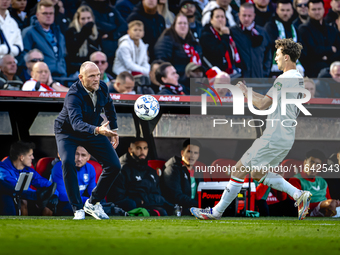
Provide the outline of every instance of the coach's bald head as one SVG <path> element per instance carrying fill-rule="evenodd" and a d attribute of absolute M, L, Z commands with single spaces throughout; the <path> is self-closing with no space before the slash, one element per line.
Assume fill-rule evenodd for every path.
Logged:
<path fill-rule="evenodd" d="M 100 71 L 96 64 L 90 61 L 86 61 L 81 65 L 80 70 L 79 78 L 83 86 L 88 90 L 92 92 L 93 92 L 99 89 L 100 75 Z"/>

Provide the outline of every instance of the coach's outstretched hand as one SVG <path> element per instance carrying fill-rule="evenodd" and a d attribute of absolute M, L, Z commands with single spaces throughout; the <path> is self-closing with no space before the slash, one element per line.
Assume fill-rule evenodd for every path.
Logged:
<path fill-rule="evenodd" d="M 113 131 L 108 128 L 109 122 L 108 120 L 107 122 L 102 125 L 103 126 L 98 127 L 98 134 L 100 134 L 108 137 L 113 147 L 116 149 L 119 143 L 119 137 L 116 131 Z"/>

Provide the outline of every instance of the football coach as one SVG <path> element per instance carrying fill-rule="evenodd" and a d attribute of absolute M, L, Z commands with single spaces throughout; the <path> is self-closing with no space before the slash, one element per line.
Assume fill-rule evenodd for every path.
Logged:
<path fill-rule="evenodd" d="M 69 201 L 72 206 L 76 220 L 85 219 L 85 212 L 91 215 L 97 219 L 106 219 L 110 218 L 104 212 L 100 202 L 104 198 L 120 171 L 121 167 L 118 157 L 115 150 L 119 142 L 118 130 L 116 112 L 106 84 L 100 80 L 100 73 L 99 69 L 95 63 L 88 61 L 82 64 L 80 68 L 79 80 L 71 86 L 65 98 L 62 110 L 56 119 L 54 127 L 57 146 L 62 163 L 63 177 Z M 83 209 L 82 199 L 80 195 L 77 176 L 77 171 L 75 163 L 75 154 L 77 146 L 82 146 L 103 165 L 103 171 L 99 179 L 96 187 L 92 192 L 91 196 L 86 202 Z M 105 124 L 101 125 L 103 119 L 100 115 L 103 109 L 108 120 Z"/>

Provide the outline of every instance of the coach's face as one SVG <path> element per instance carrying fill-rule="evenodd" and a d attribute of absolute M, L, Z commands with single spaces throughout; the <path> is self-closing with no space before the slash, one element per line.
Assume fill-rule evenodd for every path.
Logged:
<path fill-rule="evenodd" d="M 79 74 L 79 78 L 83 85 L 86 89 L 92 92 L 97 91 L 99 88 L 100 76 L 100 72 L 98 67 L 93 63 L 88 65 L 87 66 L 83 73 Z"/>

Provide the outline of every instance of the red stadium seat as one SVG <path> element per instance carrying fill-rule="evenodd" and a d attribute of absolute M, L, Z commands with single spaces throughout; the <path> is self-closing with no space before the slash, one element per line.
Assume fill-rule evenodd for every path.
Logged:
<path fill-rule="evenodd" d="M 211 176 L 212 181 L 228 181 L 230 180 L 231 172 L 225 172 L 222 170 L 226 169 L 230 169 L 231 171 L 231 167 L 236 165 L 237 161 L 230 159 L 224 159 L 220 158 L 222 159 L 217 159 L 210 165 L 215 167 L 215 172 L 212 173 Z"/>
<path fill-rule="evenodd" d="M 97 162 L 93 160 L 89 160 L 88 163 L 89 163 L 94 167 L 96 174 L 96 184 L 103 170 L 101 165 Z"/>
<path fill-rule="evenodd" d="M 158 176 L 161 176 L 162 174 L 163 168 L 166 162 L 167 161 L 161 160 L 148 160 L 148 166 L 149 166 L 155 170 L 157 171 Z"/>
<path fill-rule="evenodd" d="M 44 157 L 40 159 L 39 159 L 36 165 L 36 171 L 43 177 L 49 180 L 51 172 L 52 167 L 48 167 L 55 158 L 53 157 Z"/>
<path fill-rule="evenodd" d="M 296 166 L 298 171 L 300 170 L 300 166 L 304 165 L 303 164 L 303 161 L 299 160 L 291 159 L 285 159 L 281 164 L 282 167 L 284 167 L 283 170 L 285 171 L 283 175 L 284 178 L 287 179 L 292 177 L 298 172 L 295 172 L 296 170 L 294 166 Z"/>

